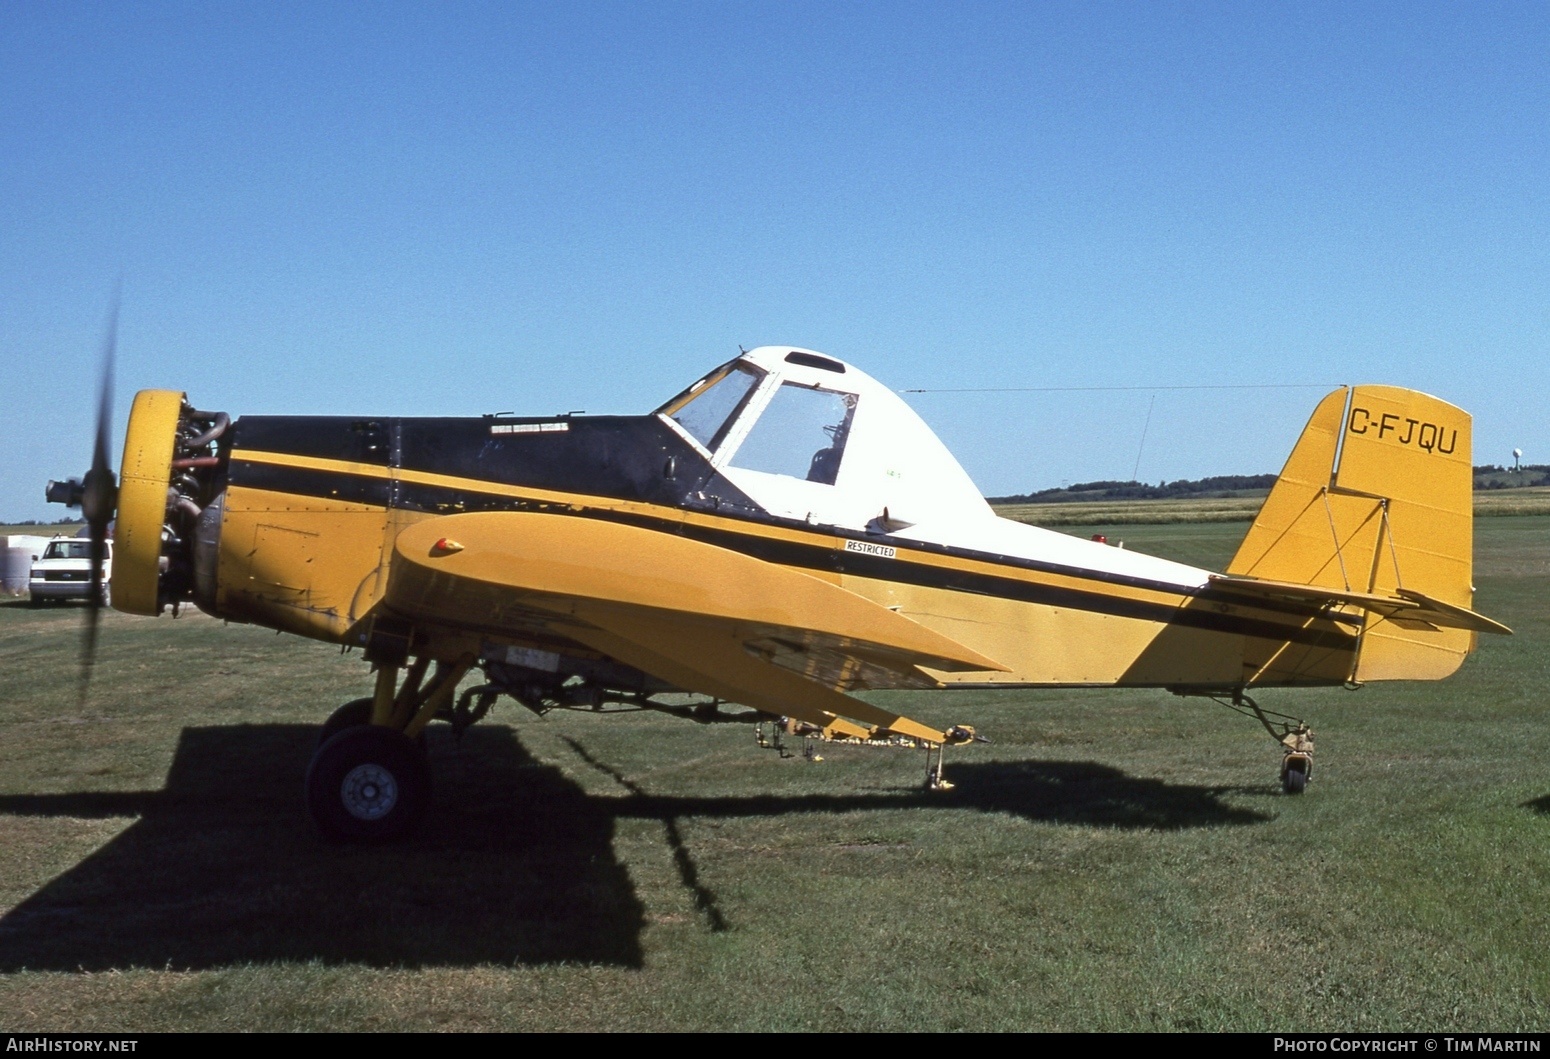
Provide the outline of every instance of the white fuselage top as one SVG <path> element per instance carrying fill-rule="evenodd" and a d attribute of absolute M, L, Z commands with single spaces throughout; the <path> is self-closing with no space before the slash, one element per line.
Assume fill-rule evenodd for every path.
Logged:
<path fill-rule="evenodd" d="M 719 472 L 772 515 L 876 535 L 878 540 L 922 541 L 980 552 L 1165 583 L 1190 590 L 1206 585 L 1209 571 L 998 517 L 962 467 L 922 419 L 898 395 L 852 365 L 813 351 L 787 346 L 764 346 L 745 353 L 728 367 L 756 379 L 721 430 L 707 443 L 684 429 L 670 405 L 659 413 L 663 420 L 708 456 Z M 796 449 L 787 460 L 780 458 L 779 446 Z M 714 373 L 697 386 L 717 381 Z"/>

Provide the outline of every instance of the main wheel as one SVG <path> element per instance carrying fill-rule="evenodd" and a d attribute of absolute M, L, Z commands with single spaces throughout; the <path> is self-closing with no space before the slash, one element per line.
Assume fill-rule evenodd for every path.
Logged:
<path fill-rule="evenodd" d="M 316 753 L 306 775 L 306 792 L 309 810 L 322 835 L 332 841 L 374 842 L 395 839 L 410 831 L 430 801 L 431 782 L 428 761 L 414 743 L 400 732 L 385 727 L 366 725 L 346 728 L 332 736 Z"/>
<path fill-rule="evenodd" d="M 373 698 L 367 697 L 348 702 L 334 711 L 324 723 L 319 733 L 318 746 L 320 747 L 339 732 L 352 727 L 368 725 L 371 720 L 374 703 Z M 427 732 L 423 728 L 414 742 L 422 754 L 427 752 Z"/>
<path fill-rule="evenodd" d="M 317 744 L 319 748 L 335 735 L 348 728 L 370 724 L 374 702 L 370 696 L 348 702 L 334 711 L 324 723 L 321 729 Z"/>

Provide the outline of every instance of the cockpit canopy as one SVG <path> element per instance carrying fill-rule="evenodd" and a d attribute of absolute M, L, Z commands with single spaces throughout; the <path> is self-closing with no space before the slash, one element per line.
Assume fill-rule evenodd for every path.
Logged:
<path fill-rule="evenodd" d="M 992 512 L 972 482 L 927 425 L 893 392 L 850 365 L 816 352 L 788 347 L 760 347 L 716 369 L 656 411 L 704 452 L 721 473 L 772 514 L 850 528 L 890 532 L 928 521 L 935 523 L 990 517 Z"/>

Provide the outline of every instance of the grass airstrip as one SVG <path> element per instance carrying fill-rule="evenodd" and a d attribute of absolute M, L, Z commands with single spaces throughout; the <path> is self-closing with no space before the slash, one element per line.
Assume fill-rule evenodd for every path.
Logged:
<path fill-rule="evenodd" d="M 533 716 L 508 705 L 456 743 L 442 725 L 431 730 L 436 806 L 413 841 L 387 848 L 331 848 L 313 835 L 301 799 L 302 779 L 321 718 L 368 686 L 363 662 L 320 645 L 192 615 L 152 620 L 107 614 L 89 699 L 77 701 L 80 608 L 0 604 L 0 1006 L 7 1030 L 1115 1029 L 1120 1030 L 1544 1030 L 1550 1020 L 1550 517 L 1505 516 L 1477 521 L 1476 608 L 1516 628 L 1516 637 L 1490 639 L 1446 682 L 1262 695 L 1265 706 L 1309 719 L 1319 746 L 1307 794 L 1279 794 L 1276 748 L 1254 723 L 1207 702 L 1142 691 L 898 694 L 888 700 L 932 723 L 971 722 L 994 741 L 948 754 L 952 793 L 925 794 L 919 752 L 824 746 L 821 762 L 757 747 L 749 724 L 698 723 L 660 714 Z M 1246 527 L 1240 523 L 1081 526 L 1131 547 L 1220 568 Z"/>

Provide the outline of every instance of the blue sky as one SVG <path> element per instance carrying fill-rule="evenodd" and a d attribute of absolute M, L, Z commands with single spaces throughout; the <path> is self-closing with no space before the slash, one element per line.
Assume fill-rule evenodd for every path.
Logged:
<path fill-rule="evenodd" d="M 895 388 L 1310 383 L 1309 390 L 1159 391 L 1138 470 L 1144 480 L 1276 471 L 1324 385 L 1367 381 L 1416 386 L 1475 413 L 1477 462 L 1550 462 L 1545 355 L 1550 345 L 1550 9 L 1534 4 L 757 4 L 46 4 L 0 1 L 0 520 L 64 514 L 42 502 L 42 481 L 86 468 L 103 320 L 117 278 L 123 283 L 116 428 L 139 387 L 183 388 L 198 406 L 240 413 L 445 414 L 645 411 L 742 346 L 789 342 L 844 356 Z M 1151 392 L 910 396 L 989 494 L 1132 474 Z"/>

